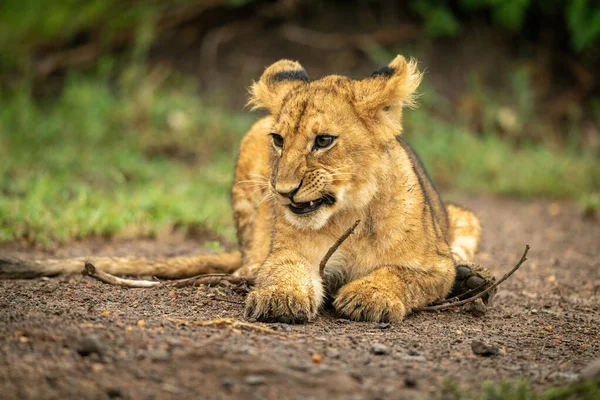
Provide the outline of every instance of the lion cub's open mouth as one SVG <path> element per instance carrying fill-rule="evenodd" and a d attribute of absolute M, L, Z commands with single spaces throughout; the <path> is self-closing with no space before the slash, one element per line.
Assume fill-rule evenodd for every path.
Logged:
<path fill-rule="evenodd" d="M 335 202 L 335 198 L 330 195 L 326 195 L 323 197 L 309 202 L 297 203 L 292 201 L 288 206 L 291 211 L 296 214 L 305 214 L 316 211 L 318 209 L 323 205 L 330 205 Z"/>

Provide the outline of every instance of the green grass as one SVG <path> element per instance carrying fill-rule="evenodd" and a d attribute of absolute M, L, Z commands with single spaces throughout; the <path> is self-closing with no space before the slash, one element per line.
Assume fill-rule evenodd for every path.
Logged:
<path fill-rule="evenodd" d="M 462 127 L 431 117 L 427 112 L 418 110 L 406 115 L 406 135 L 417 151 L 437 185 L 445 189 L 457 189 L 472 193 L 489 193 L 522 197 L 545 197 L 578 199 L 600 189 L 600 164 L 592 154 L 578 154 L 571 152 L 556 153 L 541 145 L 528 145 L 517 149 L 509 143 L 491 134 L 479 137 L 467 131 Z"/>
<path fill-rule="evenodd" d="M 551 387 L 544 390 L 533 390 L 526 380 L 497 382 L 486 382 L 482 385 L 481 389 L 474 392 L 463 389 L 456 382 L 449 380 L 442 381 L 443 398 L 450 400 L 576 400 L 594 400 L 600 398 L 600 388 L 592 382 L 580 382 L 560 387 Z"/>
<path fill-rule="evenodd" d="M 251 124 L 252 116 L 225 114 L 204 104 L 197 96 L 183 90 L 154 89 L 151 79 L 138 86 L 122 83 L 117 90 L 111 90 L 105 80 L 73 77 L 67 81 L 62 94 L 41 104 L 34 102 L 26 87 L 20 88 L 14 94 L 0 98 L 0 241 L 25 240 L 44 245 L 92 235 L 109 235 L 124 231 L 134 235 L 151 235 L 165 226 L 179 226 L 183 228 L 200 223 L 232 237 L 229 196 L 233 173 L 233 162 L 240 137 Z"/>
<path fill-rule="evenodd" d="M 174 227 L 185 229 L 201 223 L 233 239 L 229 194 L 239 140 L 257 116 L 250 113 L 233 113 L 220 110 L 199 97 L 189 82 L 164 83 L 159 73 L 147 74 L 140 67 L 124 71 L 117 83 L 100 73 L 89 77 L 71 75 L 60 94 L 35 100 L 26 85 L 0 96 L 0 241 L 22 240 L 44 246 L 92 235 L 112 235 L 125 232 L 129 236 L 145 236 Z M 527 146 L 517 149 L 493 135 L 478 137 L 421 109 L 406 112 L 406 134 L 418 151 L 435 181 L 443 188 L 474 193 L 489 193 L 525 197 L 540 196 L 577 199 L 585 205 L 597 198 L 600 170 L 599 163 L 590 156 L 566 152 L 558 154 L 541 147 Z"/>

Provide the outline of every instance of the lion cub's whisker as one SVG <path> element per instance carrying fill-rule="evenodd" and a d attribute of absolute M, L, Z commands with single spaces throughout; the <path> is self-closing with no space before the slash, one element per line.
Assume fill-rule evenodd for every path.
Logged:
<path fill-rule="evenodd" d="M 245 180 L 237 182 L 236 182 L 235 186 L 236 185 L 248 183 L 252 183 L 256 184 L 263 185 L 267 186 L 268 185 L 268 181 L 250 180 Z"/>

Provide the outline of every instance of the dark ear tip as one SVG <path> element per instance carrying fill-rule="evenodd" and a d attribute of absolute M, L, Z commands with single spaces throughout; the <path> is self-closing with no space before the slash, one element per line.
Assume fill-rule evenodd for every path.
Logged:
<path fill-rule="evenodd" d="M 373 72 L 370 76 L 372 78 L 381 77 L 388 78 L 394 75 L 396 71 L 395 68 L 393 68 L 389 66 L 385 66 L 380 68 Z"/>
<path fill-rule="evenodd" d="M 309 78 L 305 70 L 301 69 L 302 70 L 294 70 L 284 71 L 278 72 L 272 75 L 269 80 L 272 82 L 291 81 L 299 81 L 308 82 Z"/>

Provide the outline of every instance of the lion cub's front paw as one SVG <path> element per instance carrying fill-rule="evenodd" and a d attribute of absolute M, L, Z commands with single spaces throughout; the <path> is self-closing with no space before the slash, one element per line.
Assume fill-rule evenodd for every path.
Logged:
<path fill-rule="evenodd" d="M 246 300 L 246 306 L 245 311 L 246 317 L 259 319 L 259 321 L 268 322 L 299 323 L 305 323 L 316 315 L 318 308 L 317 300 L 312 288 L 308 288 L 297 285 L 289 286 L 270 286 L 256 289 L 249 294 Z"/>
<path fill-rule="evenodd" d="M 406 309 L 403 303 L 399 297 L 384 287 L 380 287 L 376 283 L 366 279 L 359 279 L 344 286 L 340 289 L 333 304 L 334 307 L 340 315 L 353 320 L 359 321 L 382 322 L 389 322 L 396 323 L 402 321 L 406 313 Z"/>

